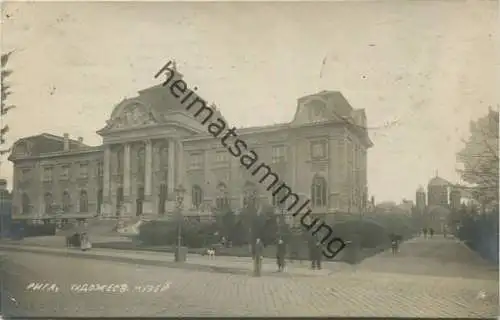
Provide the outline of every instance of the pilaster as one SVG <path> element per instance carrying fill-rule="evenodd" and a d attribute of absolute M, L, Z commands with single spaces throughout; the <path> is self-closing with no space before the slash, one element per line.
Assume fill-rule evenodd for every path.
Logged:
<path fill-rule="evenodd" d="M 143 214 L 147 215 L 152 214 L 153 210 L 152 187 L 152 182 L 153 160 L 153 153 L 152 140 L 146 141 L 145 156 L 145 175 L 144 182 L 145 180 L 144 190 Z"/>
<path fill-rule="evenodd" d="M 124 151 L 123 182 L 123 194 L 124 198 L 123 205 L 123 211 L 120 213 L 124 216 L 128 216 L 131 215 L 133 210 L 132 206 L 131 197 L 131 186 L 130 182 L 131 176 L 130 154 L 131 146 L 129 143 L 125 143 L 124 147 Z"/>
<path fill-rule="evenodd" d="M 168 166 L 167 171 L 168 169 L 167 178 L 168 198 L 170 199 L 171 195 L 173 195 L 174 191 L 175 186 L 176 188 L 175 181 L 175 142 L 173 139 L 169 139 L 168 142 Z"/>
<path fill-rule="evenodd" d="M 110 145 L 105 145 L 104 153 L 103 170 L 103 202 L 101 205 L 101 215 L 106 217 L 112 215 L 111 187 L 111 178 L 110 180 L 111 174 L 110 170 L 111 156 L 111 152 Z"/>

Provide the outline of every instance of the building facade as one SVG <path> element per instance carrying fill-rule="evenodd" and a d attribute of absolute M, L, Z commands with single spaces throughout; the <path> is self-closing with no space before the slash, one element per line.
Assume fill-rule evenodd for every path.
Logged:
<path fill-rule="evenodd" d="M 426 199 L 426 193 L 423 187 L 419 187 L 416 193 L 416 210 L 423 218 L 424 227 L 432 228 L 436 231 L 443 231 L 446 227 L 449 221 L 451 212 L 460 208 L 462 201 L 462 192 L 459 187 L 440 177 L 437 175 L 429 181 L 427 188 L 427 202 Z"/>
<path fill-rule="evenodd" d="M 172 213 L 175 203 L 175 190 L 180 184 L 185 188 L 184 209 L 196 215 L 207 215 L 224 206 L 238 212 L 251 194 L 262 204 L 277 205 L 278 201 L 260 180 L 259 175 L 252 175 L 248 169 L 221 144 L 221 140 L 209 134 L 207 127 L 195 117 L 164 87 L 160 85 L 140 91 L 137 97 L 123 100 L 115 106 L 105 126 L 97 132 L 103 139 L 102 145 L 95 147 L 85 145 L 81 139 L 73 140 L 66 134 L 62 137 L 46 134 L 20 139 L 14 145 L 9 159 L 14 163 L 13 202 L 14 216 L 31 217 L 46 217 L 54 215 L 100 216 L 106 218 L 141 216 L 154 218 Z M 267 126 L 236 129 L 239 138 L 254 150 L 261 162 L 265 162 L 299 196 L 310 199 L 314 213 L 359 212 L 367 203 L 367 151 L 372 145 L 366 130 L 366 117 L 363 109 L 353 109 L 340 92 L 323 91 L 315 94 L 299 98 L 294 118 L 291 122 Z M 218 110 L 212 105 L 211 109 L 222 118 Z"/>

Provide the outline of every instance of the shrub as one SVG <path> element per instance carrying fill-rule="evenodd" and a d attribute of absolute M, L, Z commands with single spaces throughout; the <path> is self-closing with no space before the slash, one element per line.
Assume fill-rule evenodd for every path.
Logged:
<path fill-rule="evenodd" d="M 179 226 L 177 221 L 151 221 L 142 224 L 139 228 L 139 232 L 138 239 L 145 245 L 150 245 L 154 246 L 161 245 L 176 245 L 178 238 L 178 230 Z M 183 220 L 181 227 L 181 237 L 182 245 L 192 248 L 200 248 L 219 241 L 219 237 L 215 235 L 217 227 L 212 223 L 203 223 L 196 221 L 187 221 Z"/>
<path fill-rule="evenodd" d="M 473 250 L 479 253 L 483 257 L 491 261 L 498 262 L 499 257 L 498 252 L 499 247 L 498 234 L 498 211 L 495 211 L 482 215 L 478 215 L 472 212 L 468 215 L 463 216 L 461 222 L 461 226 L 458 231 L 458 238 Z"/>

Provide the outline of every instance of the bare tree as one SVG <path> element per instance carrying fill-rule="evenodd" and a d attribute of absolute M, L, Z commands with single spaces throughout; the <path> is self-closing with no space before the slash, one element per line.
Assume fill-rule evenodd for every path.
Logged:
<path fill-rule="evenodd" d="M 473 194 L 484 210 L 486 206 L 498 205 L 499 195 L 499 113 L 500 112 L 490 109 L 488 114 L 470 123 L 470 137 L 463 141 L 465 145 L 463 149 L 457 154 L 457 160 L 464 166 L 459 171 L 463 180 L 467 183 L 473 186 Z"/>
<path fill-rule="evenodd" d="M 6 143 L 5 136 L 9 129 L 8 125 L 4 125 L 4 119 L 6 114 L 12 109 L 16 107 L 12 105 L 7 105 L 7 98 L 12 92 L 9 90 L 10 86 L 5 80 L 12 74 L 12 70 L 6 69 L 7 64 L 11 55 L 14 51 L 9 52 L 1 55 L 1 94 L 0 125 L 0 145 L 4 145 Z M 0 151 L 0 156 L 10 152 L 10 148 L 6 149 L 2 148 Z"/>

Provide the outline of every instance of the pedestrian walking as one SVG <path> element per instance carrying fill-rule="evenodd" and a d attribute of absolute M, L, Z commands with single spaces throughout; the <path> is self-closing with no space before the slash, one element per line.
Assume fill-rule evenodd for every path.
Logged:
<path fill-rule="evenodd" d="M 395 255 L 398 253 L 398 246 L 399 242 L 398 239 L 394 238 L 391 240 L 391 244 L 392 254 Z"/>
<path fill-rule="evenodd" d="M 317 242 L 313 242 L 313 244 L 311 250 L 311 266 L 313 270 L 317 269 L 320 270 L 321 268 L 322 248 L 321 243 L 322 242 L 318 241 Z"/>
<path fill-rule="evenodd" d="M 424 239 L 425 238 L 427 238 L 427 234 L 428 232 L 427 228 L 423 228 Z"/>
<path fill-rule="evenodd" d="M 285 265 L 286 250 L 286 246 L 283 240 L 281 239 L 279 239 L 277 246 L 277 261 L 278 271 L 280 272 L 284 271 Z"/>
<path fill-rule="evenodd" d="M 432 238 L 434 234 L 434 229 L 432 228 L 431 227 L 429 231 L 430 233 L 430 237 Z"/>

